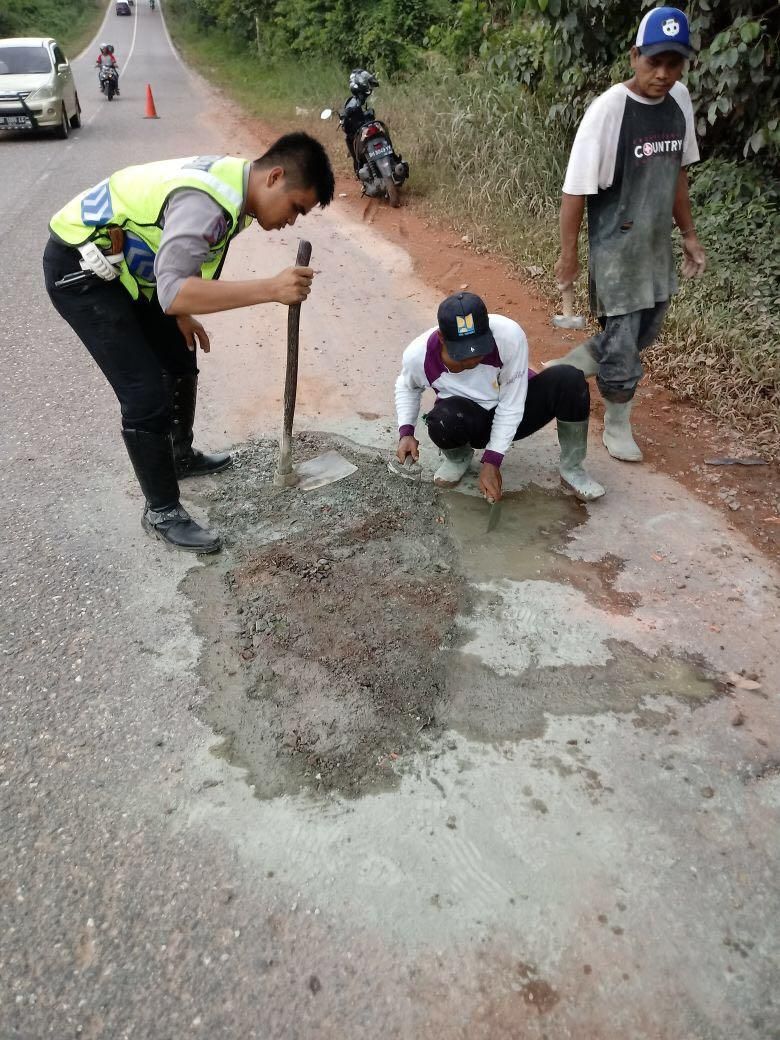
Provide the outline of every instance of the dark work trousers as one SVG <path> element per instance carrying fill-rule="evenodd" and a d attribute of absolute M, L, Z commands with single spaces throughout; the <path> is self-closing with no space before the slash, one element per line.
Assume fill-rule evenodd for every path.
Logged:
<path fill-rule="evenodd" d="M 546 369 L 529 379 L 524 414 L 513 440 L 527 438 L 554 419 L 570 422 L 580 422 L 589 419 L 590 399 L 587 381 L 582 372 L 572 366 L 561 364 Z M 428 433 L 433 443 L 443 449 L 453 449 L 469 445 L 474 448 L 484 448 L 489 443 L 495 409 L 488 410 L 475 402 L 461 397 L 439 398 L 427 416 Z"/>
<path fill-rule="evenodd" d="M 592 354 L 599 364 L 597 383 L 602 397 L 608 401 L 623 403 L 632 399 L 643 373 L 640 352 L 655 341 L 658 335 L 669 305 L 669 300 L 658 302 L 654 307 L 622 315 L 599 318 L 603 330 L 587 341 Z"/>
<path fill-rule="evenodd" d="M 44 253 L 43 264 L 46 287 L 55 308 L 78 335 L 112 387 L 120 403 L 123 428 L 153 433 L 166 433 L 171 429 L 172 414 L 169 388 L 166 384 L 166 374 L 174 378 L 197 373 L 195 353 L 190 351 L 174 317 L 164 314 L 155 296 L 150 302 L 143 296 L 136 302 L 118 280 L 107 282 L 95 277 L 73 286 L 55 288 L 53 283 L 65 275 L 80 270 L 80 256 L 76 250 L 62 245 L 50 239 Z"/>

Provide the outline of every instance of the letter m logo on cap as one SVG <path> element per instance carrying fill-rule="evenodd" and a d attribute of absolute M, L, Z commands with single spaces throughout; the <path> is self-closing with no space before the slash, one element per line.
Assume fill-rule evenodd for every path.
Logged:
<path fill-rule="evenodd" d="M 468 314 L 464 316 L 456 316 L 457 332 L 458 336 L 464 336 L 473 335 L 475 332 L 474 319 L 472 314 Z"/>

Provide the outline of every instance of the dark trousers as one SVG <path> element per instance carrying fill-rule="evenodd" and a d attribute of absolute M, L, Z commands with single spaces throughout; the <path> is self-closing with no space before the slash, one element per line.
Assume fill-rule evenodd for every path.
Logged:
<path fill-rule="evenodd" d="M 166 433 L 171 429 L 172 415 L 169 379 L 197 373 L 195 354 L 190 351 L 174 317 L 164 314 L 155 297 L 149 302 L 143 296 L 135 302 L 117 279 L 108 283 L 96 277 L 74 285 L 55 289 L 54 283 L 65 275 L 80 269 L 78 252 L 50 239 L 44 253 L 43 264 L 46 287 L 55 308 L 78 335 L 112 387 L 120 403 L 123 428 L 153 433 Z"/>
<path fill-rule="evenodd" d="M 643 373 L 640 357 L 641 351 L 654 342 L 659 333 L 669 305 L 667 300 L 657 303 L 654 307 L 622 315 L 599 318 L 603 330 L 587 341 L 590 351 L 598 362 L 597 384 L 604 400 L 623 403 L 632 399 Z"/>
<path fill-rule="evenodd" d="M 589 387 L 583 373 L 571 366 L 563 364 L 548 368 L 529 379 L 525 408 L 522 420 L 513 439 L 518 440 L 528 437 L 554 419 L 570 422 L 580 422 L 588 419 L 590 407 Z M 469 445 L 474 448 L 483 448 L 489 443 L 495 409 L 488 410 L 473 401 L 459 397 L 439 398 L 427 416 L 428 433 L 433 443 L 443 449 L 453 449 Z"/>

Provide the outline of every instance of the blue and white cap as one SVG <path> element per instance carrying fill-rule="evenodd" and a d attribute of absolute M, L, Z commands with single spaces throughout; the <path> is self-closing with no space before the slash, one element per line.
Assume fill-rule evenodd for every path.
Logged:
<path fill-rule="evenodd" d="M 681 10 L 671 7 L 658 7 L 649 11 L 641 21 L 636 38 L 636 45 L 642 55 L 649 56 L 664 52 L 672 51 L 680 54 L 689 59 L 695 56 L 695 50 L 691 47 L 688 21 L 686 16 Z"/>

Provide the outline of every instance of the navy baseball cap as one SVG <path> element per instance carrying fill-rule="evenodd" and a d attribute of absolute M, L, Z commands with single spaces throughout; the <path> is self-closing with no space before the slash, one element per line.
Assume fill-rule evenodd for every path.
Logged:
<path fill-rule="evenodd" d="M 696 52 L 691 46 L 688 21 L 686 15 L 680 10 L 673 7 L 658 7 L 649 11 L 641 20 L 636 39 L 636 46 L 644 57 L 670 51 L 678 53 L 689 59 L 694 57 Z"/>
<path fill-rule="evenodd" d="M 471 293 L 458 293 L 447 298 L 440 304 L 437 316 L 439 330 L 444 340 L 450 357 L 456 362 L 484 356 L 492 352 L 497 347 L 490 328 L 486 305 L 480 297 Z"/>

